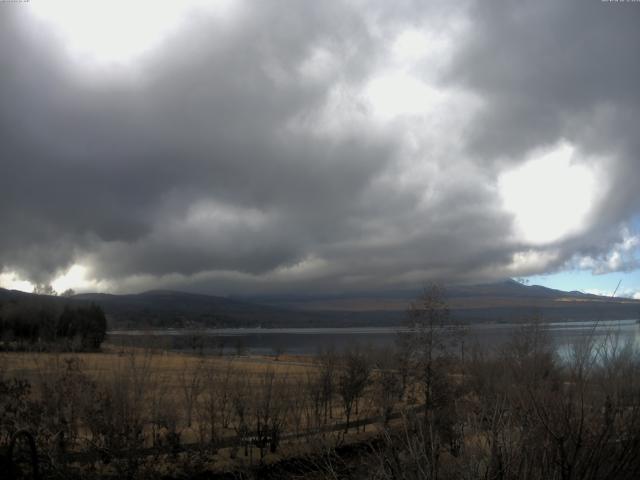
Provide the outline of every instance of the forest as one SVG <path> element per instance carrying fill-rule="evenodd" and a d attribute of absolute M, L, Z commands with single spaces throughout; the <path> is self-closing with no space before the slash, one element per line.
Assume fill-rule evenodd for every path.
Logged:
<path fill-rule="evenodd" d="M 45 297 L 40 296 L 33 298 L 29 297 L 9 300 L 0 304 L 0 350 L 29 351 L 97 351 L 106 337 L 107 321 L 102 308 L 94 304 L 70 303 L 63 305 Z"/>

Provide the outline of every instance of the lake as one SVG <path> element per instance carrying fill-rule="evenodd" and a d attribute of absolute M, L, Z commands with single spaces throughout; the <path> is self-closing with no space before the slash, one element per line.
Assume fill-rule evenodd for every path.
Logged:
<path fill-rule="evenodd" d="M 251 328 L 202 329 L 198 330 L 178 329 L 134 330 L 118 330 L 109 332 L 109 341 L 116 344 L 129 345 L 147 344 L 175 350 L 202 350 L 208 353 L 238 353 L 273 354 L 277 351 L 282 353 L 297 354 L 314 354 L 320 350 L 332 347 L 337 351 L 356 346 L 389 347 L 393 345 L 400 327 L 372 327 L 368 328 L 279 328 L 275 329 Z M 597 342 L 613 336 L 622 342 L 632 342 L 636 347 L 640 347 L 640 324 L 635 320 L 616 320 L 614 321 L 589 321 L 561 322 L 544 324 L 544 328 L 561 355 L 565 354 L 569 345 L 591 335 Z M 523 325 L 509 324 L 477 324 L 466 327 L 465 344 L 469 346 L 475 344 L 488 348 L 497 348 L 504 344 Z"/>

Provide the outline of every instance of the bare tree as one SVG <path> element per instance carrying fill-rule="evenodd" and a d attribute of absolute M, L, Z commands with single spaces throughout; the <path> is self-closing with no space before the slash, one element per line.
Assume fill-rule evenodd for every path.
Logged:
<path fill-rule="evenodd" d="M 282 355 L 286 352 L 286 348 L 285 347 L 282 343 L 277 343 L 279 344 L 274 345 L 272 351 L 273 351 L 274 361 L 278 361 Z"/>
<path fill-rule="evenodd" d="M 342 400 L 344 413 L 346 418 L 345 429 L 345 434 L 349 430 L 352 413 L 355 408 L 357 414 L 358 399 L 362 396 L 365 389 L 370 382 L 371 368 L 370 362 L 363 353 L 357 350 L 348 350 L 343 356 L 341 368 L 338 378 L 338 391 Z"/>
<path fill-rule="evenodd" d="M 286 386 L 286 376 L 279 375 L 278 378 L 273 370 L 267 369 L 260 377 L 260 382 L 255 390 L 254 401 L 255 399 L 255 407 L 253 411 L 255 419 L 254 421 L 256 438 L 256 442 L 259 448 L 261 461 L 264 458 L 266 446 L 269 445 L 272 453 L 277 450 L 286 418 L 285 411 L 286 403 L 284 393 Z"/>
<path fill-rule="evenodd" d="M 315 371 L 307 371 L 305 378 L 305 387 L 304 391 L 308 401 L 304 404 L 305 407 L 307 428 L 315 428 L 320 429 L 322 422 L 321 408 L 322 404 L 323 392 L 322 377 Z"/>
<path fill-rule="evenodd" d="M 33 292 L 34 294 L 51 296 L 55 296 L 58 294 L 57 293 L 51 284 L 44 284 L 38 283 L 34 285 Z"/>
<path fill-rule="evenodd" d="M 377 371 L 375 377 L 374 401 L 384 419 L 384 424 L 387 425 L 393 411 L 394 407 L 402 395 L 402 381 L 398 373 L 394 368 L 396 365 L 394 357 L 388 353 L 378 357 L 376 365 Z"/>
<path fill-rule="evenodd" d="M 324 423 L 326 424 L 329 418 L 333 418 L 333 406 L 332 402 L 335 390 L 337 363 L 338 359 L 334 349 L 332 348 L 321 350 L 318 356 L 319 368 L 320 368 L 318 381 L 319 381 L 321 393 L 321 401 L 323 405 L 324 413 Z"/>
<path fill-rule="evenodd" d="M 425 448 L 431 477 L 436 479 L 439 466 L 440 450 L 443 442 L 447 440 L 455 451 L 458 441 L 454 428 L 455 406 L 453 402 L 451 381 L 447 370 L 451 365 L 451 357 L 460 338 L 460 328 L 451 321 L 444 288 L 437 284 L 431 284 L 425 288 L 421 296 L 409 306 L 406 332 L 400 332 L 398 345 L 405 350 L 397 356 L 403 363 L 402 367 L 407 369 L 407 374 L 417 388 L 419 400 L 424 403 L 422 425 L 415 426 L 424 440 L 421 445 Z"/>
<path fill-rule="evenodd" d="M 253 404 L 251 392 L 251 387 L 247 375 L 239 371 L 238 374 L 234 379 L 230 398 L 233 411 L 232 422 L 232 426 L 236 433 L 242 446 L 244 446 L 244 455 L 248 456 L 250 452 L 250 441 L 252 412 Z"/>
<path fill-rule="evenodd" d="M 186 426 L 190 428 L 192 425 L 193 412 L 203 388 L 203 378 L 204 362 L 200 360 L 192 367 L 189 362 L 185 362 L 180 370 L 179 379 L 180 388 L 183 396 L 186 419 Z"/>
<path fill-rule="evenodd" d="M 231 414 L 231 395 L 232 379 L 235 374 L 235 371 L 231 362 L 227 362 L 225 368 L 221 371 L 215 368 L 208 368 L 203 372 L 202 379 L 202 387 L 201 400 L 198 404 L 201 424 L 208 426 L 208 432 L 209 442 L 214 445 L 217 443 L 224 429 L 228 428 Z"/>

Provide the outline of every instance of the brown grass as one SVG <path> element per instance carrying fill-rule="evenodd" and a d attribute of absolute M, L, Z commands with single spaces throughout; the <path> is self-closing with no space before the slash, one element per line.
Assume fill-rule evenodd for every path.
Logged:
<path fill-rule="evenodd" d="M 166 375 L 169 380 L 183 371 L 195 368 L 202 362 L 207 369 L 224 370 L 230 364 L 237 370 L 251 374 L 261 374 L 269 370 L 279 374 L 290 376 L 306 375 L 309 370 L 317 368 L 308 357 L 282 355 L 277 361 L 273 357 L 256 355 L 248 356 L 228 356 L 222 357 L 193 355 L 167 351 L 154 351 L 131 347 L 123 348 L 105 345 L 101 352 L 87 353 L 7 352 L 0 352 L 0 371 L 3 371 L 5 376 L 24 378 L 34 380 L 43 371 L 64 365 L 66 359 L 79 359 L 84 373 L 97 378 L 125 366 L 131 355 L 141 358 L 148 355 L 152 360 L 150 366 L 152 373 Z"/>

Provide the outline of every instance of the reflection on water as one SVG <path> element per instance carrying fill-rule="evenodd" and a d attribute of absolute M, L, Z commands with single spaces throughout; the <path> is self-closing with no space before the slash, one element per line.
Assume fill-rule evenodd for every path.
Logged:
<path fill-rule="evenodd" d="M 264 329 L 256 328 L 185 330 L 176 329 L 113 331 L 109 333 L 110 341 L 117 344 L 140 343 L 143 339 L 170 349 L 198 349 L 213 353 L 241 353 L 270 354 L 276 352 L 284 352 L 292 354 L 313 354 L 322 349 L 331 347 L 339 351 L 354 346 L 388 347 L 393 345 L 397 333 L 403 328 L 383 327 L 363 328 L 292 328 Z M 620 345 L 629 343 L 640 349 L 640 325 L 636 320 L 590 321 L 549 323 L 544 325 L 561 356 L 566 357 L 571 350 L 571 345 L 589 338 L 593 339 L 597 345 L 608 339 L 610 344 L 613 340 Z M 523 327 L 515 324 L 481 324 L 466 327 L 465 345 L 477 344 L 487 348 L 498 348 L 511 338 L 514 332 Z"/>

